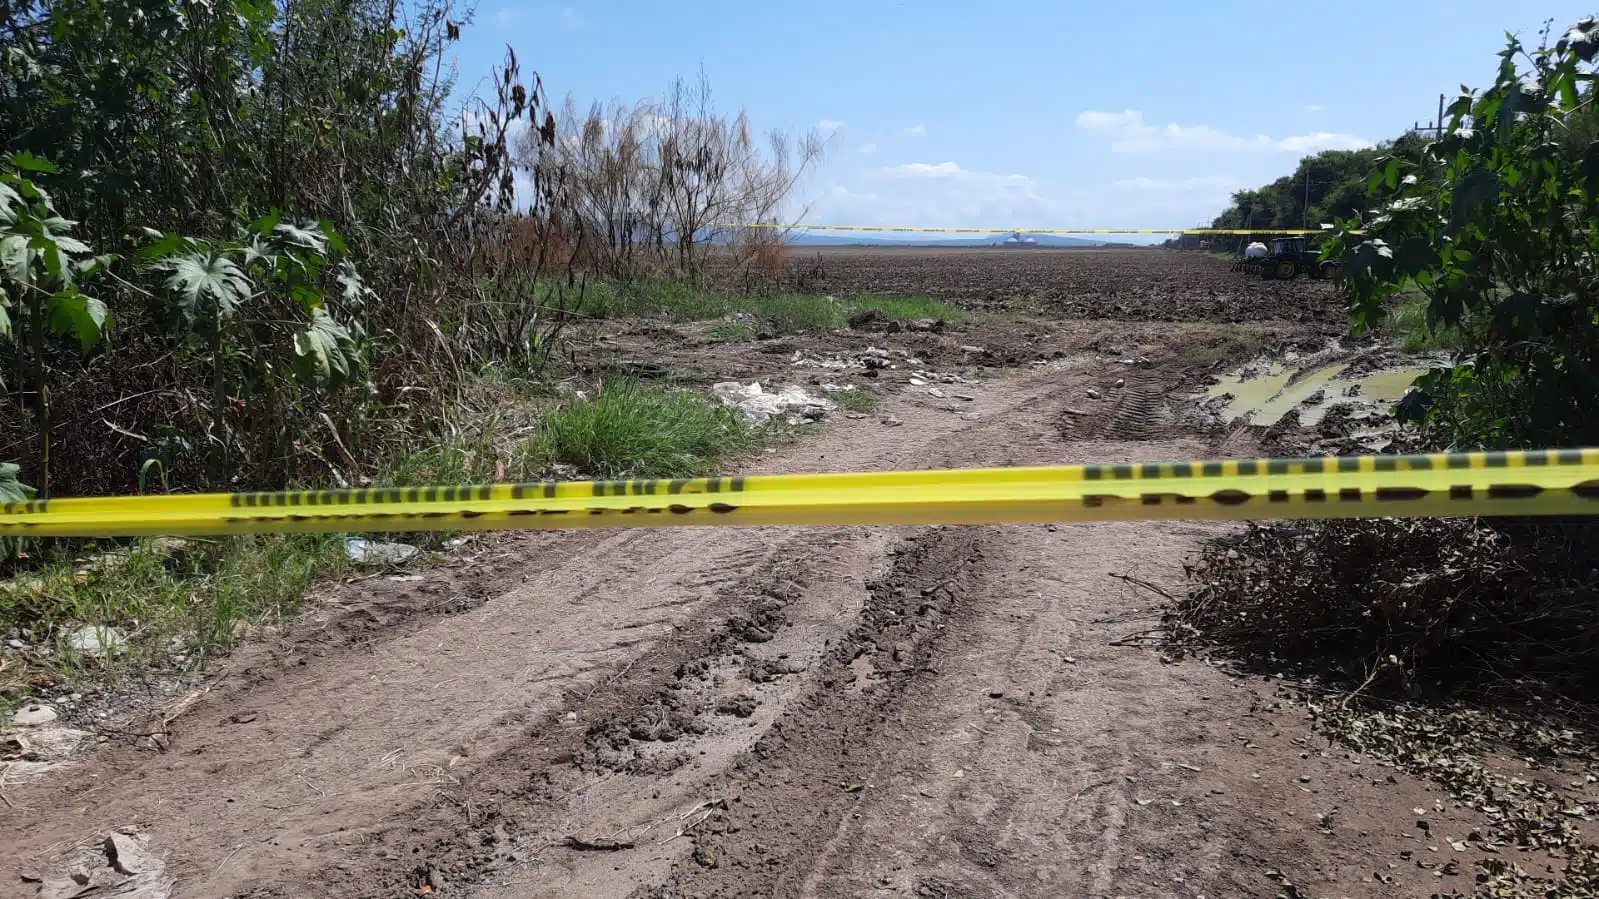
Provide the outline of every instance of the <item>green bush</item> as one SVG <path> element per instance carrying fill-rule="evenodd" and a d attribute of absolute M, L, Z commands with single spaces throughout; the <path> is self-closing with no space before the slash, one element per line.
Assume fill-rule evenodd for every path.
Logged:
<path fill-rule="evenodd" d="M 527 448 L 528 461 L 533 467 L 568 466 L 595 478 L 660 478 L 710 474 L 732 457 L 753 447 L 758 433 L 736 413 L 701 395 L 626 380 L 610 382 L 593 398 L 572 401 L 548 413 Z"/>
<path fill-rule="evenodd" d="M 1426 374 L 1400 410 L 1406 418 L 1435 426 L 1447 441 L 1458 446 L 1592 445 L 1599 440 L 1599 279 L 1599 210 L 1599 140 L 1573 140 L 1572 134 L 1594 135 L 1599 113 L 1585 67 L 1599 57 L 1599 23 L 1589 19 L 1573 27 L 1559 44 L 1528 54 L 1516 38 L 1508 39 L 1493 86 L 1481 92 L 1466 90 L 1450 105 L 1447 130 L 1416 159 L 1387 156 L 1369 178 L 1370 190 L 1390 195 L 1376 215 L 1341 220 L 1327 250 L 1339 259 L 1357 331 L 1378 327 L 1397 294 L 1412 290 L 1425 298 L 1425 325 L 1436 334 L 1459 333 L 1465 340 L 1452 366 Z"/>
<path fill-rule="evenodd" d="M 496 72 L 486 100 L 457 94 L 442 60 L 462 31 L 445 0 L 398 5 L 374 0 L 215 0 L 21 0 L 0 5 L 0 146 L 11 163 L 0 178 L 0 234 L 8 282 L 21 307 L 0 310 L 0 335 L 14 324 L 25 383 L 5 379 L 0 428 L 20 437 L 22 478 L 46 494 L 128 492 L 152 465 L 176 488 L 279 487 L 325 480 L 408 432 L 424 431 L 472 364 L 492 355 L 544 357 L 561 297 L 486 295 L 475 287 L 508 273 L 524 255 L 505 249 L 515 191 L 509 134 L 525 126 L 536 148 L 554 140 L 554 124 L 534 78 L 524 82 L 512 54 Z M 559 199 L 547 190 L 530 199 L 540 208 Z M 77 290 L 96 271 L 92 297 Z"/>

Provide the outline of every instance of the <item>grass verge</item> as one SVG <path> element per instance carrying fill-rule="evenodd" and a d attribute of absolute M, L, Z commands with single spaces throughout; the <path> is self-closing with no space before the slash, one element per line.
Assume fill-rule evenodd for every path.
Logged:
<path fill-rule="evenodd" d="M 1180 352 L 1179 357 L 1183 363 L 1194 366 L 1211 367 L 1224 363 L 1229 363 L 1256 356 L 1264 350 L 1268 335 L 1253 328 L 1235 325 L 1224 325 L 1198 336 Z"/>
<path fill-rule="evenodd" d="M 0 720 L 25 698 L 70 690 L 75 684 L 139 669 L 163 671 L 197 670 L 227 651 L 254 628 L 279 624 L 297 611 L 311 586 L 357 567 L 347 558 L 344 535 L 264 535 L 207 540 L 152 539 L 129 543 L 39 542 L 11 580 L 0 582 Z M 711 473 L 754 447 L 765 433 L 702 394 L 628 380 L 612 381 L 591 397 L 576 396 L 548 409 L 541 419 L 525 400 L 551 396 L 548 389 L 508 371 L 483 379 L 470 402 L 474 411 L 446 414 L 441 436 L 385 456 L 367 472 L 374 482 L 392 487 L 532 479 L 555 470 L 602 478 L 690 476 Z M 438 548 L 448 534 L 407 534 L 394 539 L 424 549 Z"/>
<path fill-rule="evenodd" d="M 1419 294 L 1406 296 L 1389 312 L 1382 329 L 1397 339 L 1405 351 L 1414 353 L 1443 350 L 1454 351 L 1461 349 L 1467 339 L 1460 328 L 1433 328 L 1427 321 L 1428 298 Z"/>
<path fill-rule="evenodd" d="M 342 535 L 261 535 L 208 540 L 146 539 L 128 546 L 104 547 L 88 544 L 73 558 L 52 559 L 0 586 L 0 630 L 7 634 L 0 675 L 0 708 L 12 705 L 34 689 L 63 679 L 92 674 L 113 674 L 132 667 L 196 669 L 233 646 L 251 626 L 276 624 L 297 610 L 307 589 L 317 580 L 339 575 L 347 568 Z"/>
<path fill-rule="evenodd" d="M 754 447 L 759 433 L 736 413 L 699 394 L 627 380 L 609 382 L 595 397 L 573 400 L 546 413 L 535 436 L 526 444 L 525 462 L 532 467 L 546 469 L 561 465 L 597 478 L 660 478 L 708 474 L 731 458 Z"/>
<path fill-rule="evenodd" d="M 842 298 L 805 294 L 741 295 L 693 287 L 677 282 L 642 282 L 623 284 L 601 282 L 590 285 L 582 312 L 590 317 L 606 319 L 644 317 L 661 317 L 681 322 L 727 319 L 707 329 L 707 333 L 718 339 L 740 339 L 765 333 L 780 335 L 842 327 L 855 315 L 871 309 L 893 319 L 938 319 L 958 323 L 968 320 L 968 312 L 953 305 L 930 297 L 885 297 L 870 295 Z"/>
<path fill-rule="evenodd" d="M 837 404 L 840 409 L 847 412 L 870 413 L 877 408 L 879 399 L 875 393 L 859 388 L 846 389 L 828 394 L 828 398 Z"/>

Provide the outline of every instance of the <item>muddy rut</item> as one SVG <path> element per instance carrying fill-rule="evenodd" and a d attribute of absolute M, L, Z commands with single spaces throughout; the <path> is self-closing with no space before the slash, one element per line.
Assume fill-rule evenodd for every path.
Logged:
<path fill-rule="evenodd" d="M 747 529 L 530 534 L 495 542 L 475 560 L 423 580 L 338 588 L 284 638 L 236 655 L 223 678 L 170 725 L 166 748 L 113 740 L 76 765 L 10 790 L 0 812 L 0 895 L 33 895 L 19 874 L 39 870 L 66 847 L 117 828 L 137 828 L 178 879 L 177 896 L 774 896 L 1275 895 L 1291 880 L 1308 895 L 1408 895 L 1446 889 L 1430 872 L 1388 867 L 1401 838 L 1390 811 L 1433 803 L 1426 787 L 1319 745 L 1303 719 L 1273 702 L 1269 688 L 1191 661 L 1170 664 L 1136 638 L 1154 626 L 1161 592 L 1179 590 L 1185 556 L 1221 526 L 1143 523 L 1074 527 Z M 1170 382 L 1087 356 L 965 387 L 969 402 L 903 387 L 876 416 L 838 420 L 768 460 L 764 470 L 808 471 L 1189 458 L 1207 453 L 1205 442 L 1150 419 L 1171 399 Z M 1115 379 L 1130 380 L 1120 398 L 1085 407 L 1089 387 L 1116 398 Z"/>

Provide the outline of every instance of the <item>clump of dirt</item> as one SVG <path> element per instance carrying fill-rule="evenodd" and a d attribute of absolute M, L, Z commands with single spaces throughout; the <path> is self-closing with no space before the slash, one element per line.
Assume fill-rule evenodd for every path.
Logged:
<path fill-rule="evenodd" d="M 767 599 L 750 615 L 736 615 L 729 619 L 723 632 L 723 642 L 732 641 L 747 643 L 765 643 L 774 639 L 777 629 L 788 623 L 787 618 L 781 612 L 784 602 L 774 599 Z M 722 648 L 720 644 L 712 648 Z"/>
<path fill-rule="evenodd" d="M 716 713 L 724 715 L 729 715 L 740 718 L 748 718 L 753 714 L 757 706 L 757 701 L 751 693 L 742 693 L 736 696 L 725 699 L 716 706 Z"/>
<path fill-rule="evenodd" d="M 1213 543 L 1189 571 L 1192 589 L 1163 616 L 1170 653 L 1207 652 L 1252 672 L 1294 679 L 1319 729 L 1337 742 L 1442 785 L 1461 803 L 1483 813 L 1490 827 L 1452 842 L 1455 852 L 1482 851 L 1476 896 L 1596 895 L 1599 884 L 1599 851 L 1580 827 L 1599 810 L 1599 713 L 1590 706 L 1599 678 L 1599 571 L 1594 563 L 1599 531 L 1586 521 L 1424 519 L 1299 523 L 1251 528 L 1244 536 Z M 1565 864 L 1531 873 L 1500 855 L 1506 848 L 1545 853 Z M 1506 773 L 1503 757 L 1516 758 L 1523 773 Z"/>
<path fill-rule="evenodd" d="M 748 693 L 716 702 L 710 697 L 729 667 L 741 668 L 743 676 L 753 684 L 763 684 L 794 671 L 789 660 L 756 658 L 746 652 L 747 645 L 769 643 L 789 621 L 782 610 L 801 595 L 803 589 L 791 580 L 763 585 L 745 609 L 731 614 L 706 641 L 703 652 L 677 665 L 673 678 L 651 697 L 624 714 L 598 722 L 586 731 L 580 762 L 585 766 L 636 773 L 662 774 L 674 770 L 687 760 L 687 754 L 648 745 L 673 743 L 708 732 L 707 712 L 745 718 L 752 715 L 758 701 Z"/>
<path fill-rule="evenodd" d="M 675 689 L 667 688 L 658 693 L 644 707 L 634 710 L 630 717 L 605 720 L 591 727 L 585 736 L 585 752 L 582 761 L 590 766 L 636 774 L 660 774 L 674 770 L 686 760 L 681 753 L 642 751 L 638 743 L 673 743 L 686 736 L 703 734 L 707 728 L 700 718 L 703 709 Z"/>

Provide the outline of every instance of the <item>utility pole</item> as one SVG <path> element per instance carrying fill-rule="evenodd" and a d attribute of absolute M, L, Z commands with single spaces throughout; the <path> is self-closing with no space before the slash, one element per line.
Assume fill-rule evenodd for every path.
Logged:
<path fill-rule="evenodd" d="M 1439 94 L 1437 118 L 1426 126 L 1422 126 L 1418 121 L 1413 124 L 1412 131 L 1418 133 L 1426 132 L 1430 133 L 1436 138 L 1441 138 L 1444 128 L 1443 121 L 1445 102 L 1445 94 Z"/>
<path fill-rule="evenodd" d="M 1309 168 L 1307 166 L 1305 174 L 1305 182 L 1304 199 L 1302 209 L 1302 228 L 1308 230 L 1311 175 Z"/>

